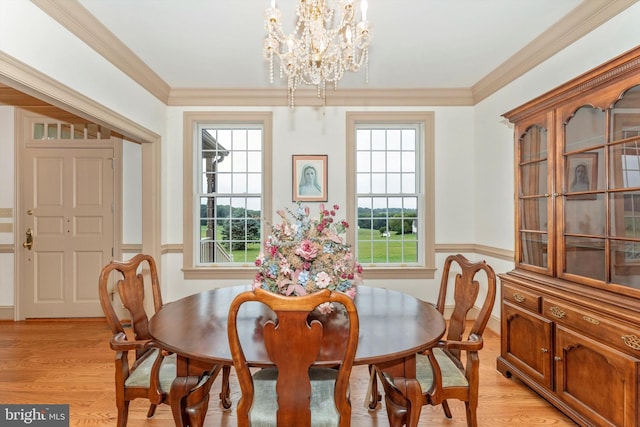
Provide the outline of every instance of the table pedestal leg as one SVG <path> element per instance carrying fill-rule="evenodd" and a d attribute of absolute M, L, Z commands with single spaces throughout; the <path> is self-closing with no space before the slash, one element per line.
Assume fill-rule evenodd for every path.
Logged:
<path fill-rule="evenodd" d="M 204 419 L 208 408 L 209 392 L 212 380 L 208 380 L 205 384 L 201 385 L 198 389 L 194 390 L 200 380 L 198 376 L 190 376 L 186 377 L 176 377 L 172 383 L 170 393 L 170 403 L 173 416 L 176 427 L 201 427 L 204 423 Z"/>
<path fill-rule="evenodd" d="M 423 393 L 418 381 L 416 378 L 406 378 L 405 383 L 406 387 L 405 396 L 410 402 L 410 409 L 408 407 L 406 425 L 408 427 L 417 427 L 420 417 L 423 401 Z"/>

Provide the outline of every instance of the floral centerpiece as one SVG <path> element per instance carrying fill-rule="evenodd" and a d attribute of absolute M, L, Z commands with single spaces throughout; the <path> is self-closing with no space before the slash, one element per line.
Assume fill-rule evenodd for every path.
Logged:
<path fill-rule="evenodd" d="M 353 255 L 350 246 L 345 244 L 340 236 L 349 226 L 347 222 L 334 220 L 339 205 L 334 205 L 332 210 L 326 209 L 324 204 L 320 204 L 319 218 L 312 218 L 308 207 L 304 207 L 298 202 L 296 211 L 277 211 L 283 222 L 272 226 L 272 231 L 265 243 L 264 251 L 255 261 L 258 271 L 253 283 L 254 288 L 261 288 L 284 295 L 297 296 L 305 295 L 323 289 L 342 291 L 354 299 L 356 293 L 355 286 L 361 279 L 362 268 Z M 333 307 L 322 307 L 321 310 L 330 312 Z"/>

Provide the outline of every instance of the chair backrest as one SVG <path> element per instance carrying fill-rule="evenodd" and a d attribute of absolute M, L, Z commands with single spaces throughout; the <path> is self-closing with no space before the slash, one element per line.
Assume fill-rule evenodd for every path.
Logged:
<path fill-rule="evenodd" d="M 462 255 L 458 254 L 448 256 L 445 261 L 442 274 L 441 285 L 437 302 L 437 309 L 444 314 L 448 289 L 451 281 L 450 273 L 452 265 L 456 265 L 461 272 L 455 274 L 453 282 L 454 288 L 453 292 L 454 306 L 449 322 L 446 339 L 453 341 L 459 341 L 463 338 L 467 324 L 467 314 L 477 304 L 481 304 L 480 310 L 477 314 L 469 333 L 482 336 L 491 314 L 494 305 L 496 294 L 496 276 L 494 270 L 484 261 L 472 262 Z M 477 301 L 480 290 L 480 284 L 477 279 L 482 271 L 486 276 L 487 290 L 483 301 Z M 460 359 L 460 350 L 452 349 L 451 353 Z"/>
<path fill-rule="evenodd" d="M 151 339 L 148 329 L 148 317 L 144 307 L 145 285 L 145 276 L 149 277 L 155 312 L 159 310 L 163 305 L 155 261 L 150 255 L 139 254 L 127 261 L 112 261 L 103 268 L 99 277 L 99 296 L 102 307 L 113 334 L 124 333 L 122 324 L 115 310 L 112 299 L 112 293 L 109 286 L 112 282 L 111 274 L 115 271 L 120 273 L 121 277 L 117 277 L 116 290 L 123 305 L 129 311 L 132 331 L 136 340 L 142 340 Z"/>
<path fill-rule="evenodd" d="M 275 320 L 267 320 L 262 330 L 266 352 L 278 371 L 276 389 L 278 410 L 277 415 L 277 426 L 311 426 L 310 404 L 311 388 L 309 377 L 310 368 L 318 358 L 321 350 L 323 337 L 323 323 L 316 319 L 312 320 L 314 309 L 323 303 L 329 302 L 342 305 L 348 321 L 348 332 L 343 343 L 344 351 L 335 383 L 334 398 L 336 409 L 340 417 L 340 425 L 349 425 L 351 414 L 351 407 L 348 395 L 348 382 L 358 342 L 359 325 L 357 312 L 353 301 L 344 293 L 326 290 L 304 296 L 284 296 L 260 289 L 239 293 L 230 306 L 228 320 L 228 331 L 230 348 L 242 395 L 237 407 L 238 425 L 248 425 L 249 415 L 254 400 L 262 397 L 254 394 L 252 377 L 242 347 L 237 328 L 237 316 L 241 305 L 250 301 L 260 301 L 273 311 Z M 334 313 L 326 316 L 342 316 L 342 308 L 336 308 Z"/>

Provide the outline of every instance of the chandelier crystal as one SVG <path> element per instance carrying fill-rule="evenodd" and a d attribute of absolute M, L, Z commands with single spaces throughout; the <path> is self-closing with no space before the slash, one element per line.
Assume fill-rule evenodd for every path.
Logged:
<path fill-rule="evenodd" d="M 368 49 L 371 37 L 366 16 L 368 5 L 367 0 L 360 0 L 361 22 L 355 23 L 355 0 L 297 0 L 296 12 L 297 18 L 295 29 L 292 34 L 286 35 L 282 26 L 282 12 L 276 7 L 275 0 L 271 0 L 271 6 L 265 11 L 265 26 L 268 34 L 264 42 L 264 56 L 269 62 L 271 84 L 273 83 L 274 65 L 274 55 L 280 60 L 280 77 L 286 76 L 288 83 L 288 105 L 293 108 L 296 88 L 301 84 L 317 86 L 317 96 L 326 102 L 326 82 L 333 82 L 335 89 L 346 71 L 357 72 L 364 63 L 366 70 L 366 79 L 368 83 Z"/>

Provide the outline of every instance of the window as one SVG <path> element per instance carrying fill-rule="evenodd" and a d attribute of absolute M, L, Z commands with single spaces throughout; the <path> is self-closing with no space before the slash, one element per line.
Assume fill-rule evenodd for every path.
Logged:
<path fill-rule="evenodd" d="M 255 272 L 245 267 L 252 266 L 262 247 L 263 219 L 269 219 L 271 194 L 265 183 L 265 176 L 271 176 L 271 113 L 206 113 L 185 113 L 185 158 L 184 269 L 186 278 L 251 278 Z"/>
<path fill-rule="evenodd" d="M 433 278 L 435 258 L 434 250 L 433 127 L 433 113 L 398 112 L 394 113 L 347 113 L 347 157 L 349 174 L 348 183 L 348 216 L 357 227 L 350 227 L 348 238 L 355 249 L 358 260 L 365 268 L 368 277 L 377 278 L 397 277 L 399 273 L 406 277 Z"/>

